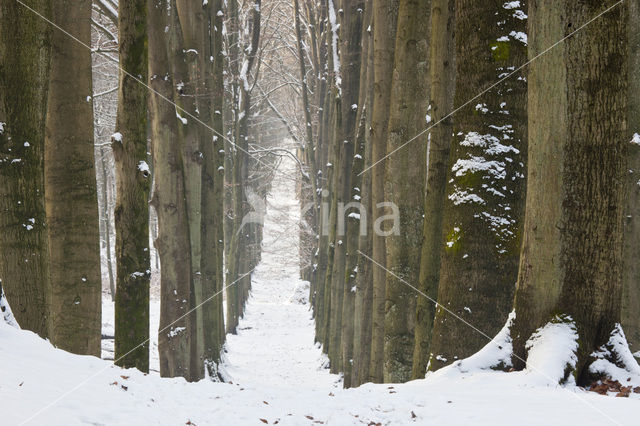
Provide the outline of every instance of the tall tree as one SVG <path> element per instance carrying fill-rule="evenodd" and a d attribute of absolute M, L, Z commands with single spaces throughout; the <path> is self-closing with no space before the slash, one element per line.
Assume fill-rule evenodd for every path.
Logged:
<path fill-rule="evenodd" d="M 628 108 L 629 112 L 628 117 L 629 137 L 632 142 L 629 151 L 627 182 L 628 196 L 625 217 L 624 241 L 623 296 L 623 308 L 622 325 L 632 352 L 640 351 L 640 266 L 637 260 L 637 255 L 640 249 L 640 125 L 640 4 L 638 0 L 628 1 L 629 15 L 628 33 L 629 37 L 629 80 L 628 95 L 629 103 Z"/>
<path fill-rule="evenodd" d="M 217 12 L 222 10 L 222 0 L 214 0 L 205 10 L 204 54 L 200 56 L 200 66 L 206 70 L 203 108 L 202 115 L 210 118 L 214 135 L 207 132 L 203 138 L 202 205 L 202 256 L 201 261 L 203 300 L 208 300 L 201 308 L 203 312 L 204 361 L 208 376 L 215 378 L 218 373 L 217 368 L 225 338 L 223 311 L 223 262 L 224 238 L 222 217 L 224 172 L 223 168 L 224 158 L 223 122 L 224 78 L 224 57 L 222 43 L 223 33 L 223 16 Z M 213 62 L 209 61 L 208 58 L 213 58 Z"/>
<path fill-rule="evenodd" d="M 453 109 L 453 95 L 455 76 L 453 41 L 454 37 L 454 8 L 455 0 L 432 0 L 431 5 L 430 56 L 430 92 L 431 98 L 429 115 L 433 123 L 440 123 L 431 129 L 427 143 L 426 185 L 424 203 L 424 216 L 420 260 L 419 290 L 432 299 L 420 295 L 417 300 L 416 312 L 415 337 L 412 371 L 412 379 L 424 378 L 429 358 L 429 350 L 435 312 L 435 304 L 431 301 L 437 299 L 437 292 L 441 257 L 443 208 L 445 197 L 446 180 L 451 141 L 453 130 L 452 119 L 448 116 Z"/>
<path fill-rule="evenodd" d="M 116 166 L 117 194 L 115 212 L 117 277 L 115 301 L 115 347 L 114 358 L 120 366 L 135 367 L 142 371 L 149 371 L 149 294 L 150 272 L 149 231 L 149 206 L 150 172 L 147 162 L 147 89 L 138 80 L 147 81 L 147 0 L 134 0 L 120 4 L 118 13 L 119 57 L 120 68 L 116 130 L 112 145 Z"/>
<path fill-rule="evenodd" d="M 443 214 L 443 235 L 438 300 L 430 349 L 430 368 L 435 369 L 474 353 L 486 344 L 486 338 L 446 311 L 445 307 L 492 337 L 502 328 L 511 309 L 517 274 L 524 206 L 526 149 L 526 81 L 521 73 L 510 77 L 471 103 L 469 97 L 486 89 L 488 84 L 496 81 L 527 61 L 525 2 L 482 1 L 457 0 L 455 6 L 455 52 L 456 76 L 454 106 L 459 109 L 454 118 L 454 133 L 449 164 L 450 172 Z"/>
<path fill-rule="evenodd" d="M 371 350 L 373 289 L 372 276 L 374 266 L 366 257 L 359 255 L 357 261 L 356 286 L 353 317 L 353 361 L 351 386 L 359 386 L 369 380 Z M 357 152 L 362 158 L 365 167 L 371 166 L 371 157 L 372 153 L 370 128 L 373 99 L 373 48 L 372 25 L 373 21 L 372 0 L 366 0 L 362 41 L 363 45 L 360 81 L 360 96 L 358 104 L 360 118 L 356 142 Z M 373 232 L 372 234 L 371 173 L 362 174 L 355 166 L 353 170 L 360 174 L 360 189 L 359 193 L 363 209 L 360 213 L 360 221 L 367 219 L 365 232 L 360 232 L 358 240 L 358 251 L 371 256 Z"/>
<path fill-rule="evenodd" d="M 342 9 L 341 37 L 340 41 L 342 85 L 342 102 L 346 107 L 342 109 L 342 133 L 339 141 L 341 152 L 339 162 L 342 178 L 337 189 L 340 193 L 339 200 L 345 208 L 339 210 L 338 226 L 347 222 L 345 227 L 339 230 L 341 244 L 335 245 L 336 255 L 341 257 L 341 261 L 335 263 L 336 271 L 334 282 L 342 300 L 339 326 L 340 340 L 339 355 L 342 360 L 342 368 L 345 384 L 350 383 L 353 363 L 353 316 L 355 304 L 355 270 L 359 256 L 357 252 L 358 238 L 360 226 L 359 220 L 351 212 L 346 219 L 348 203 L 353 202 L 360 206 L 359 172 L 364 168 L 362 155 L 356 156 L 357 145 L 358 115 L 358 104 L 360 92 L 360 86 L 362 51 L 362 36 L 365 0 L 344 1 Z M 360 208 L 356 214 L 361 214 Z"/>
<path fill-rule="evenodd" d="M 390 272 L 386 275 L 386 290 L 384 348 L 384 382 L 404 382 L 410 379 L 414 344 L 414 333 L 417 293 L 404 282 L 417 283 L 419 278 L 423 220 L 427 139 L 427 134 L 422 131 L 427 122 L 425 118 L 427 114 L 429 85 L 429 28 L 430 0 L 400 0 L 398 15 L 398 28 L 396 36 L 395 59 L 391 96 L 387 151 L 392 152 L 420 133 L 410 149 L 400 149 L 385 161 L 385 201 L 394 203 L 399 207 L 400 233 L 386 238 L 386 265 Z"/>
<path fill-rule="evenodd" d="M 371 131 L 372 155 L 372 168 L 366 172 L 371 174 L 371 194 L 374 217 L 379 220 L 378 214 L 383 213 L 383 209 L 378 209 L 378 204 L 384 202 L 384 181 L 385 159 L 387 151 L 388 124 L 390 112 L 391 85 L 393 74 L 395 44 L 398 14 L 398 0 L 373 0 L 373 7 L 374 23 L 373 28 L 374 38 L 373 42 L 374 92 Z M 386 273 L 384 269 L 376 265 L 373 269 L 373 288 L 372 339 L 370 379 L 375 382 L 383 382 L 385 309 Z M 385 237 L 373 232 L 372 258 L 378 263 L 384 266 L 386 257 Z"/>
<path fill-rule="evenodd" d="M 229 37 L 228 44 L 231 55 L 229 59 L 232 75 L 233 142 L 234 146 L 230 153 L 233 157 L 232 181 L 233 195 L 233 229 L 227 259 L 227 283 L 238 282 L 232 286 L 227 287 L 227 332 L 235 333 L 240 316 L 241 317 L 251 281 L 250 271 L 251 263 L 249 252 L 251 237 L 250 227 L 242 222 L 249 209 L 246 191 L 248 184 L 249 156 L 249 121 L 251 105 L 251 95 L 250 74 L 256 62 L 260 42 L 261 22 L 261 0 L 253 0 L 248 12 L 243 31 L 240 26 L 240 13 L 237 2 L 229 2 Z M 249 39 L 241 39 L 240 34 L 246 34 Z"/>
<path fill-rule="evenodd" d="M 572 365 L 566 360 L 565 376 L 573 374 L 580 383 L 585 381 L 591 354 L 608 340 L 621 314 L 622 270 L 623 261 L 622 242 L 627 151 L 629 143 L 627 126 L 628 64 L 627 3 L 619 3 L 607 13 L 601 13 L 615 2 L 588 1 L 578 2 L 565 0 L 553 2 L 531 0 L 529 4 L 529 57 L 534 57 L 556 41 L 562 39 L 588 20 L 590 28 L 566 39 L 561 47 L 549 51 L 532 63 L 528 77 L 529 91 L 528 101 L 530 145 L 526 219 L 515 303 L 516 317 L 511 329 L 516 368 L 522 368 L 526 359 L 527 341 L 533 332 L 551 322 L 566 322 L 573 325 L 578 336 L 577 361 Z"/>
<path fill-rule="evenodd" d="M 91 44 L 91 0 L 52 0 L 52 22 L 86 45 L 79 43 L 60 30 L 51 33 L 51 69 L 46 120 L 45 155 L 45 206 L 47 220 L 51 286 L 50 339 L 54 345 L 72 352 L 99 356 L 101 340 L 101 282 L 97 192 L 94 159 L 91 52 L 86 46 Z"/>
<path fill-rule="evenodd" d="M 50 25 L 15 1 L 4 1 L 0 10 L 0 212 L 0 279 L 17 320 L 21 327 L 35 332 L 44 338 L 48 337 L 49 303 L 49 264 L 45 206 L 44 166 L 45 123 L 49 82 Z M 51 12 L 51 1 L 39 0 L 29 4 L 47 17 Z"/>
<path fill-rule="evenodd" d="M 172 34 L 164 31 L 176 9 L 170 9 L 171 14 L 168 18 L 166 0 L 148 2 L 149 54 L 149 81 L 152 91 L 149 104 L 154 172 L 154 184 L 151 204 L 158 214 L 158 236 L 155 242 L 161 261 L 161 298 L 160 329 L 158 339 L 160 362 L 160 374 L 165 377 L 190 377 L 190 352 L 193 329 L 193 316 L 185 316 L 189 309 L 191 297 L 191 254 L 181 145 L 177 143 L 179 136 L 178 126 L 184 124 L 176 115 L 176 108 L 171 102 L 174 97 L 174 83 L 172 65 L 169 59 L 169 38 Z"/>

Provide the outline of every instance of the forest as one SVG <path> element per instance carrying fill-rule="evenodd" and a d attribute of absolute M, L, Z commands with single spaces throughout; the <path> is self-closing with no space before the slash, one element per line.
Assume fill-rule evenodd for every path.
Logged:
<path fill-rule="evenodd" d="M 0 423 L 5 424 L 506 424 L 634 424 L 640 404 L 640 44 L 640 0 L 0 0 Z"/>

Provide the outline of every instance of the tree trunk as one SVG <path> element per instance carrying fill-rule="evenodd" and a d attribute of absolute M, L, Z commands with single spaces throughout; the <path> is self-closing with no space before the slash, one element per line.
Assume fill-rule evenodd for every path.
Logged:
<path fill-rule="evenodd" d="M 372 149 L 372 168 L 365 173 L 371 173 L 372 187 L 372 199 L 373 219 L 378 219 L 386 213 L 378 204 L 384 202 L 385 158 L 387 151 L 388 123 L 390 111 L 391 85 L 393 75 L 395 42 L 397 25 L 398 9 L 398 0 L 374 0 L 373 5 L 374 23 L 373 27 L 374 37 L 373 45 L 374 65 L 374 94 L 371 129 Z M 379 266 L 373 266 L 373 314 L 372 345 L 370 379 L 374 382 L 383 382 L 386 273 L 384 269 Z M 386 257 L 385 237 L 373 232 L 372 258 L 378 263 L 384 266 Z"/>
<path fill-rule="evenodd" d="M 209 96 L 205 98 L 201 114 L 211 120 L 215 134 L 211 136 L 207 130 L 203 138 L 202 201 L 202 255 L 201 264 L 203 295 L 206 300 L 213 297 L 202 306 L 204 333 L 204 361 L 208 376 L 217 380 L 221 349 L 225 339 L 223 311 L 223 244 L 222 213 L 224 172 L 222 168 L 224 159 L 223 122 L 222 114 L 224 94 L 222 37 L 223 17 L 216 14 L 222 7 L 222 0 L 213 0 L 212 4 L 205 8 L 205 28 L 209 28 L 205 36 L 204 53 L 200 58 L 200 65 L 206 70 L 205 91 Z M 213 57 L 213 64 L 207 59 Z"/>
<path fill-rule="evenodd" d="M 342 135 L 340 166 L 342 168 L 343 180 L 339 189 L 341 193 L 340 198 L 345 208 L 339 212 L 339 219 L 346 229 L 342 230 L 340 238 L 343 242 L 335 248 L 342 258 L 335 281 L 338 291 L 342 291 L 342 307 L 340 328 L 341 340 L 340 355 L 342 359 L 343 382 L 347 387 L 352 381 L 354 317 L 357 265 L 359 255 L 357 251 L 359 238 L 360 220 L 352 213 L 361 214 L 360 207 L 357 212 L 345 207 L 352 202 L 360 206 L 359 174 L 363 169 L 363 155 L 355 156 L 356 150 L 363 152 L 361 147 L 357 147 L 358 116 L 358 104 L 360 97 L 360 86 L 362 51 L 362 37 L 365 1 L 361 0 L 344 1 L 341 41 L 342 103 L 347 107 L 342 110 L 343 137 Z"/>
<path fill-rule="evenodd" d="M 91 51 L 60 31 L 53 31 L 51 37 L 51 69 L 46 122 L 45 155 L 45 204 L 49 236 L 50 274 L 51 286 L 50 339 L 54 345 L 71 352 L 99 356 L 101 348 L 101 282 L 97 187 L 94 161 Z M 87 45 L 91 43 L 91 1 L 54 0 L 52 4 L 53 22 Z"/>
<path fill-rule="evenodd" d="M 114 358 L 118 365 L 129 368 L 134 367 L 147 373 L 149 368 L 149 293 L 150 275 L 149 230 L 149 205 L 150 172 L 146 162 L 147 154 L 147 89 L 135 79 L 147 80 L 147 5 L 145 0 L 136 0 L 121 4 L 119 8 L 119 52 L 120 68 L 116 133 L 111 140 L 116 164 L 117 195 L 115 213 L 117 277 L 115 308 L 115 345 Z"/>
<path fill-rule="evenodd" d="M 174 89 L 174 82 L 171 64 L 168 57 L 169 47 L 168 34 L 165 34 L 165 27 L 171 23 L 167 21 L 166 10 L 162 3 L 149 2 L 149 78 L 152 91 L 150 98 L 150 111 L 151 133 L 154 170 L 154 185 L 152 203 L 158 215 L 158 236 L 155 242 L 161 261 L 161 308 L 158 340 L 160 361 L 160 374 L 164 377 L 189 377 L 190 369 L 190 353 L 193 324 L 190 317 L 184 317 L 189 310 L 191 295 L 191 258 L 182 153 L 178 140 L 179 136 L 178 126 L 183 124 L 176 116 L 176 107 L 172 104 Z"/>
<path fill-rule="evenodd" d="M 624 251 L 622 323 L 630 348 L 634 353 L 640 351 L 640 265 L 636 258 L 640 250 L 640 136 L 635 136 L 640 134 L 640 1 L 633 0 L 628 2 L 629 12 L 629 23 L 628 27 L 629 43 L 629 95 L 628 116 L 629 138 L 638 142 L 629 145 L 629 153 L 627 181 L 627 189 L 628 197 L 624 222 Z"/>
<path fill-rule="evenodd" d="M 550 51 L 532 63 L 529 75 L 529 165 L 526 219 L 515 303 L 516 317 L 512 329 L 515 368 L 524 368 L 527 341 L 535 330 L 554 320 L 574 323 L 579 337 L 576 364 L 565 369 L 565 379 L 572 373 L 581 384 L 586 380 L 590 354 L 607 341 L 616 323 L 620 321 L 623 255 L 622 250 L 623 215 L 625 210 L 625 176 L 628 144 L 627 115 L 628 76 L 627 5 L 623 2 L 590 23 L 588 30 L 567 39 L 560 47 Z M 589 1 L 577 2 L 562 0 L 553 3 L 530 0 L 530 58 L 602 12 L 614 2 Z"/>
<path fill-rule="evenodd" d="M 405 283 L 415 284 L 419 281 L 423 219 L 427 134 L 423 134 L 411 143 L 411 147 L 400 147 L 421 132 L 428 123 L 425 119 L 427 112 L 429 84 L 429 28 L 430 0 L 400 0 L 395 49 L 395 62 L 392 85 L 387 147 L 388 152 L 400 149 L 385 161 L 385 201 L 395 203 L 399 210 L 400 231 L 398 235 L 390 234 L 386 240 L 386 264 L 390 272 L 386 276 L 386 290 L 384 348 L 384 382 L 407 382 L 411 377 L 417 293 Z"/>
<path fill-rule="evenodd" d="M 16 319 L 22 328 L 35 332 L 43 338 L 48 338 L 49 302 L 49 260 L 45 208 L 44 171 L 45 119 L 47 107 L 47 94 L 49 85 L 50 25 L 15 1 L 4 1 L 0 10 L 0 212 L 0 281 L 11 304 Z M 50 16 L 50 0 L 39 0 L 29 5 L 46 16 Z"/>
<path fill-rule="evenodd" d="M 526 61 L 526 39 L 519 36 L 527 30 L 522 10 L 500 0 L 479 2 L 472 0 L 457 0 L 455 6 L 455 26 L 456 78 L 454 104 L 459 110 L 454 117 L 454 133 L 449 164 L 450 172 L 443 214 L 443 232 L 444 238 L 436 312 L 430 349 L 430 369 L 434 370 L 475 353 L 487 343 L 486 337 L 449 313 L 445 307 L 489 336 L 494 336 L 503 326 L 511 309 L 517 276 L 524 208 L 526 148 L 526 82 L 521 74 L 514 75 L 466 106 L 470 96 L 487 89 L 487 82 L 494 82 Z"/>
<path fill-rule="evenodd" d="M 365 257 L 358 253 L 357 262 L 356 287 L 354 306 L 354 330 L 352 379 L 351 386 L 359 386 L 369 380 L 372 330 L 372 313 L 373 291 L 372 274 L 374 265 Z M 361 69 L 359 110 L 360 118 L 360 124 L 357 137 L 358 154 L 362 156 L 365 168 L 370 166 L 372 153 L 370 127 L 373 102 L 373 41 L 371 25 L 373 21 L 372 0 L 366 0 L 363 36 L 363 47 Z M 360 214 L 360 221 L 367 219 L 365 232 L 359 234 L 358 245 L 358 250 L 370 257 L 372 249 L 372 236 L 371 173 L 363 173 L 360 179 L 360 193 L 363 210 Z"/>
<path fill-rule="evenodd" d="M 451 118 L 445 118 L 453 109 L 453 98 L 455 75 L 453 43 L 454 29 L 454 0 L 431 0 L 430 59 L 430 87 L 431 101 L 429 114 L 433 123 L 439 123 L 431 129 L 427 143 L 426 183 L 424 205 L 424 216 L 420 260 L 419 290 L 433 300 L 421 295 L 417 298 L 414 351 L 411 379 L 424 379 L 430 354 L 429 350 L 436 307 L 433 302 L 437 297 L 441 256 L 443 209 L 445 201 L 445 191 L 453 122 Z"/>

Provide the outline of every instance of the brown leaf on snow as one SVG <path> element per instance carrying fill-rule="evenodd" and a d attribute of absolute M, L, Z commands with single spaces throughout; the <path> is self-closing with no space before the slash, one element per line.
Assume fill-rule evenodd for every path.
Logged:
<path fill-rule="evenodd" d="M 412 411 L 411 412 L 411 418 L 416 418 L 417 417 L 415 413 Z"/>
<path fill-rule="evenodd" d="M 270 404 L 266 401 L 264 401 L 262 402 L 266 405 L 268 405 Z"/>
<path fill-rule="evenodd" d="M 258 419 L 263 423 L 267 424 L 269 423 L 268 420 L 262 418 Z"/>
<path fill-rule="evenodd" d="M 620 391 L 616 394 L 616 397 L 629 397 L 629 396 L 631 392 L 631 386 L 627 386 L 629 387 L 622 387 Z"/>
<path fill-rule="evenodd" d="M 120 377 L 126 380 L 127 379 L 131 376 L 129 376 L 121 375 Z"/>

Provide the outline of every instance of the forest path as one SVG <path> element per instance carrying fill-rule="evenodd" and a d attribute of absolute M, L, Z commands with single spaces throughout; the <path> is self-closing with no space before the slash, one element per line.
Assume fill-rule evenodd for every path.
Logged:
<path fill-rule="evenodd" d="M 294 386 L 309 389 L 331 389 L 340 385 L 340 376 L 330 374 L 326 366 L 328 361 L 318 345 L 314 345 L 314 323 L 308 301 L 309 284 L 299 279 L 299 240 L 300 206 L 296 196 L 296 182 L 297 166 L 291 158 L 285 157 L 279 166 L 279 173 L 275 174 L 271 191 L 267 199 L 262 248 L 262 260 L 253 274 L 251 295 L 247 303 L 244 316 L 240 321 L 237 335 L 227 335 L 223 365 L 221 370 L 227 381 L 244 385 Z"/>

